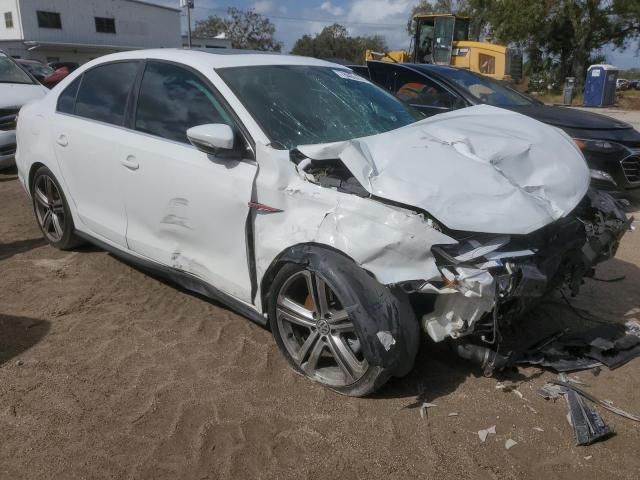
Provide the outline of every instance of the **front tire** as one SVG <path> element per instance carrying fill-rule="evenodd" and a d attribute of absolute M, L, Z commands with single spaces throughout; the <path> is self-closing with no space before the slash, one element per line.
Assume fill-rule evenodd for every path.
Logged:
<path fill-rule="evenodd" d="M 36 172 L 33 178 L 31 189 L 32 202 L 37 222 L 44 237 L 49 244 L 61 250 L 66 250 L 74 248 L 81 244 L 82 240 L 75 234 L 75 229 L 69 206 L 59 183 L 48 167 L 42 166 Z"/>
<path fill-rule="evenodd" d="M 279 347 L 295 371 L 339 393 L 351 396 L 365 396 L 380 388 L 392 375 L 404 375 L 411 368 L 418 348 L 418 324 L 410 308 L 402 308 L 405 303 L 350 260 L 334 252 L 323 250 L 321 254 L 299 262 L 287 262 L 275 276 L 269 295 L 269 319 L 272 332 Z M 382 340 L 379 331 L 392 335 L 387 329 L 394 331 L 392 344 L 381 349 L 383 355 L 377 355 L 376 349 Z M 402 312 L 403 318 L 388 322 L 389 312 Z M 374 318 L 364 305 L 375 305 L 374 312 L 379 312 L 380 318 Z M 398 349 L 388 356 L 392 361 L 381 358 L 391 348 Z M 379 327 L 393 323 L 395 327 Z"/>

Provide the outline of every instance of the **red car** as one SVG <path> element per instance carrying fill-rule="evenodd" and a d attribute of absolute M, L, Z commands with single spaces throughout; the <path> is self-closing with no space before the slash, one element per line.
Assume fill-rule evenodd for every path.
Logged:
<path fill-rule="evenodd" d="M 66 65 L 54 71 L 43 79 L 42 82 L 47 88 L 52 88 L 65 78 L 65 77 L 69 75 L 70 71 Z"/>

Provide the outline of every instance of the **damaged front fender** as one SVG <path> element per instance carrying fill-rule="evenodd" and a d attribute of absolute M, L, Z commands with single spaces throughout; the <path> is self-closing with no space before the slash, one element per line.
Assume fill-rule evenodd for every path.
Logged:
<path fill-rule="evenodd" d="M 370 273 L 382 284 L 394 284 L 409 280 L 437 278 L 441 276 L 430 249 L 431 245 L 457 243 L 454 239 L 437 230 L 433 222 L 422 214 L 367 198 L 345 193 L 310 182 L 290 159 L 289 151 L 272 149 L 258 144 L 257 151 L 259 170 L 256 180 L 256 201 L 279 211 L 273 213 L 257 211 L 253 212 L 256 268 L 260 283 L 280 255 L 290 246 L 305 244 L 326 245 L 345 254 Z"/>

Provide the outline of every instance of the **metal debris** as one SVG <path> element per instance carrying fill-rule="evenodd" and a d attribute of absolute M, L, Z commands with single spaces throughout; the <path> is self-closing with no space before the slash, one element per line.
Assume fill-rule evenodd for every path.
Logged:
<path fill-rule="evenodd" d="M 523 354 L 517 363 L 524 364 L 530 364 L 549 367 L 558 372 L 565 372 L 598 368 L 603 365 L 611 369 L 618 368 L 640 355 L 640 323 L 634 320 L 630 320 L 625 325 L 602 323 L 596 327 L 569 335 L 564 331 L 533 347 Z"/>
<path fill-rule="evenodd" d="M 625 323 L 626 331 L 628 335 L 633 335 L 639 337 L 640 337 L 640 322 L 634 319 L 635 320 L 630 320 Z"/>
<path fill-rule="evenodd" d="M 573 390 L 569 390 L 566 397 L 570 412 L 573 426 L 576 437 L 576 445 L 589 445 L 601 439 L 608 437 L 611 433 L 611 431 L 597 411 L 588 407 L 577 393 Z"/>
<path fill-rule="evenodd" d="M 613 413 L 628 419 L 638 422 L 640 422 L 640 416 L 631 414 L 604 401 L 598 399 L 587 392 L 569 383 L 564 382 L 557 380 L 551 381 L 551 383 L 574 391 L 581 396 L 595 404 L 599 405 Z"/>
<path fill-rule="evenodd" d="M 477 432 L 480 439 L 483 443 L 485 442 L 489 434 L 496 434 L 496 427 L 495 425 L 486 429 L 480 430 Z"/>

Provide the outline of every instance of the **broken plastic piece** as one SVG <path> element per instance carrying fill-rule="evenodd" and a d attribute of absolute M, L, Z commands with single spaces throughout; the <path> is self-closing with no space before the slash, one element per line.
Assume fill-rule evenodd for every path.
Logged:
<path fill-rule="evenodd" d="M 495 425 L 486 429 L 480 430 L 478 431 L 478 435 L 480 439 L 483 444 L 485 442 L 489 434 L 495 434 L 496 432 L 496 427 Z"/>
<path fill-rule="evenodd" d="M 617 407 L 615 407 L 608 403 L 600 400 L 583 390 L 569 383 L 564 382 L 557 380 L 553 380 L 551 383 L 574 391 L 583 397 L 594 403 L 599 405 L 615 414 L 634 421 L 640 422 L 640 416 L 629 413 Z"/>
<path fill-rule="evenodd" d="M 424 402 L 421 407 L 420 410 L 420 414 L 422 419 L 425 419 L 427 416 L 427 409 L 430 408 L 438 406 L 435 404 Z"/>
<path fill-rule="evenodd" d="M 511 439 L 507 439 L 505 443 L 505 448 L 508 450 L 515 446 L 518 442 L 515 441 Z"/>
<path fill-rule="evenodd" d="M 567 401 L 571 417 L 571 421 L 576 437 L 576 444 L 580 446 L 585 445 L 589 445 L 610 435 L 611 431 L 597 411 L 587 406 L 579 395 L 572 389 L 567 392 Z"/>

